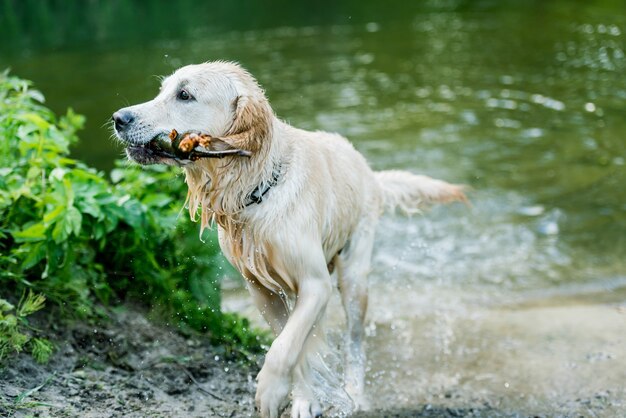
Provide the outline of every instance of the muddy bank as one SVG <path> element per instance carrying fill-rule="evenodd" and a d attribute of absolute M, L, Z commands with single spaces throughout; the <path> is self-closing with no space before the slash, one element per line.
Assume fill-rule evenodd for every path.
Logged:
<path fill-rule="evenodd" d="M 254 377 L 259 369 L 254 365 L 243 364 L 240 360 L 229 359 L 222 348 L 211 346 L 206 340 L 199 337 L 185 337 L 171 329 L 153 324 L 138 309 L 113 313 L 111 323 L 95 327 L 80 323 L 57 330 L 56 345 L 58 349 L 48 365 L 39 366 L 26 356 L 20 356 L 0 372 L 0 416 L 75 417 L 243 417 L 253 415 Z M 41 388 L 19 402 L 19 397 L 27 391 L 44 384 Z"/>
<path fill-rule="evenodd" d="M 50 338 L 54 340 L 57 350 L 48 365 L 38 365 L 29 356 L 17 356 L 0 371 L 0 417 L 127 417 L 132 418 L 155 417 L 256 417 L 254 405 L 255 378 L 261 358 L 246 362 L 226 353 L 223 348 L 211 346 L 206 339 L 181 335 L 169 328 L 151 323 L 142 310 L 132 308 L 111 312 L 111 322 L 94 326 L 83 323 L 77 323 L 61 327 L 51 326 Z M 462 410 L 427 407 L 411 411 L 391 411 L 383 416 L 404 417 L 409 416 L 442 417 L 466 416 Z M 359 417 L 380 417 L 382 412 L 373 412 Z M 282 417 L 290 416 L 287 408 Z"/>
<path fill-rule="evenodd" d="M 259 357 L 247 363 L 228 356 L 223 348 L 211 346 L 204 338 L 185 336 L 147 320 L 142 310 L 132 308 L 113 312 L 109 323 L 90 326 L 84 323 L 77 323 L 60 328 L 53 327 L 49 337 L 54 339 L 57 349 L 49 364 L 41 366 L 25 355 L 15 358 L 0 371 L 0 417 L 164 417 L 256 417 L 253 402 Z M 355 414 L 354 418 L 403 417 L 431 417 L 443 418 L 465 416 L 496 416 L 497 412 L 487 404 L 473 409 L 430 405 L 405 409 L 379 410 Z M 289 409 L 285 409 L 282 417 L 289 417 Z"/>
<path fill-rule="evenodd" d="M 626 375 L 625 358 L 626 312 L 621 304 L 567 304 L 557 307 L 543 303 L 455 315 L 446 312 L 447 324 L 440 315 L 424 316 L 420 322 L 398 313 L 396 317 L 385 317 L 372 308 L 367 342 L 369 355 L 367 388 L 374 410 L 352 414 L 352 418 L 463 417 L 576 417 L 580 416 L 621 417 L 626 409 Z M 261 358 L 246 363 L 228 356 L 222 348 L 211 346 L 203 337 L 182 335 L 169 328 L 151 323 L 139 309 L 130 308 L 110 313 L 113 319 L 105 325 L 91 326 L 81 323 L 55 329 L 57 351 L 49 364 L 40 367 L 25 355 L 17 358 L 0 371 L 0 417 L 256 417 L 253 402 L 256 376 Z M 240 305 L 239 310 L 252 312 Z"/>

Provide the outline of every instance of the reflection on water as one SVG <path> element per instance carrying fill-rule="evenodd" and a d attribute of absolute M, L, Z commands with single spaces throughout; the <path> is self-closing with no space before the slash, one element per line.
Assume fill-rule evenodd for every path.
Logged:
<path fill-rule="evenodd" d="M 438 208 L 426 216 L 409 219 L 388 217 L 382 221 L 371 277 L 372 300 L 369 318 L 370 393 L 377 393 L 375 406 L 404 405 L 489 403 L 501 410 L 570 415 L 610 416 L 626 406 L 624 390 L 626 315 L 617 308 L 626 298 L 626 152 L 624 106 L 626 99 L 626 18 L 623 8 L 606 1 L 566 2 L 429 2 L 387 12 L 350 14 L 349 8 L 337 8 L 331 17 L 298 17 L 296 12 L 284 23 L 267 18 L 253 30 L 222 26 L 160 36 L 151 42 L 139 37 L 125 46 L 33 51 L 27 55 L 1 55 L 0 66 L 10 65 L 16 74 L 33 79 L 58 111 L 69 105 L 88 116 L 89 124 L 76 155 L 106 169 L 120 152 L 109 139 L 104 125 L 115 108 L 151 98 L 157 92 L 158 76 L 183 64 L 213 59 L 240 60 L 263 84 L 278 115 L 299 127 L 337 131 L 349 137 L 376 169 L 401 168 L 471 185 L 473 206 Z M 334 308 L 331 321 L 341 321 L 340 310 Z M 237 297 L 226 301 L 235 307 Z"/>

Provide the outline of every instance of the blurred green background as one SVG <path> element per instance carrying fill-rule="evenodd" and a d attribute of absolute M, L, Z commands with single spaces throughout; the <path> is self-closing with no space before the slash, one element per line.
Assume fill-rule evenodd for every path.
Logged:
<path fill-rule="evenodd" d="M 74 156 L 107 171 L 123 151 L 110 137 L 109 118 L 115 109 L 152 98 L 157 92 L 160 77 L 182 65 L 216 59 L 237 60 L 250 70 L 265 88 L 278 116 L 302 128 L 337 131 L 349 137 L 376 169 L 399 167 L 473 185 L 476 209 L 471 220 L 442 219 L 438 227 L 457 237 L 452 248 L 438 230 L 422 232 L 434 251 L 416 256 L 431 263 L 424 276 L 462 286 L 528 288 L 609 282 L 620 288 L 624 284 L 626 244 L 625 104 L 626 96 L 625 58 L 626 4 L 622 1 L 501 1 L 497 0 L 291 2 L 287 1 L 75 1 L 1 0 L 0 67 L 10 67 L 15 74 L 34 81 L 45 94 L 50 107 L 61 114 L 69 105 L 88 118 Z M 401 247 L 406 238 L 396 238 L 385 245 Z M 458 264 L 443 263 L 452 255 L 460 260 Z M 397 220 L 392 224 L 403 230 L 406 221 Z"/>
<path fill-rule="evenodd" d="M 73 1 L 1 0 L 0 67 L 10 67 L 15 74 L 34 81 L 45 94 L 50 107 L 61 114 L 69 105 L 88 118 L 74 155 L 99 168 L 108 170 L 123 151 L 111 138 L 107 123 L 113 111 L 126 105 L 148 100 L 156 94 L 160 77 L 182 65 L 216 59 L 237 60 L 255 74 L 265 88 L 278 116 L 304 128 L 333 130 L 348 136 L 376 168 L 405 167 L 473 185 L 479 192 L 497 196 L 485 212 L 485 220 L 513 211 L 503 223 L 528 225 L 539 236 L 558 236 L 568 244 L 564 258 L 555 257 L 538 273 L 558 281 L 584 275 L 623 275 L 626 250 L 625 102 L 626 97 L 625 24 L 625 1 L 539 1 L 459 0 L 408 2 L 348 1 L 337 2 L 243 1 Z M 506 207 L 498 199 L 507 194 L 524 208 Z M 606 272 L 586 271 L 591 266 Z"/>

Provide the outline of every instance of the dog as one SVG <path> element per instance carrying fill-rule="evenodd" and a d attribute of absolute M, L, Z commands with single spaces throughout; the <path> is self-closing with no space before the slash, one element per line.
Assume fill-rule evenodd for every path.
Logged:
<path fill-rule="evenodd" d="M 395 170 L 375 172 L 348 140 L 337 134 L 320 131 L 310 132 L 293 127 L 276 117 L 263 90 L 251 74 L 234 62 L 217 61 L 182 67 L 163 80 L 159 94 L 151 101 L 117 110 L 112 117 L 116 135 L 125 144 L 127 156 L 139 164 L 166 164 L 182 166 L 188 188 L 187 203 L 192 220 L 198 216 L 202 230 L 213 224 L 217 225 L 220 246 L 225 256 L 243 276 L 254 303 L 276 335 L 257 378 L 256 405 L 262 418 L 277 418 L 292 394 L 292 418 L 309 418 L 321 416 L 322 408 L 311 387 L 312 377 L 311 364 L 315 363 L 317 340 L 324 339 L 321 322 L 335 282 L 339 290 L 347 320 L 344 387 L 358 408 L 366 404 L 364 396 L 365 356 L 363 348 L 364 322 L 368 301 L 367 280 L 377 221 L 383 213 L 398 210 L 410 215 L 431 204 L 466 200 L 463 187 L 409 172 Z M 244 150 L 249 157 L 235 155 L 222 158 L 186 160 L 162 151 L 155 141 L 173 130 L 180 132 L 193 131 L 212 136 L 233 149 Z"/>

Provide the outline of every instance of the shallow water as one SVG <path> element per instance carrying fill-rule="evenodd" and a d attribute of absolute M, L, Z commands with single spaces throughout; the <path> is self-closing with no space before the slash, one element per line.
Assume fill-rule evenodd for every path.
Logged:
<path fill-rule="evenodd" d="M 559 2 L 432 1 L 390 9 L 340 6 L 323 14 L 294 6 L 274 17 L 263 14 L 246 29 L 225 20 L 163 35 L 128 34 L 128 42 L 93 38 L 66 48 L 30 47 L 24 52 L 5 49 L 0 57 L 0 67 L 10 65 L 16 74 L 33 79 L 57 111 L 70 105 L 89 118 L 77 155 L 106 170 L 120 153 L 102 126 L 116 108 L 150 98 L 157 92 L 157 77 L 183 64 L 213 59 L 233 59 L 242 62 L 263 84 L 278 115 L 301 128 L 336 131 L 348 136 L 376 169 L 401 168 L 472 186 L 472 208 L 459 205 L 436 209 L 420 218 L 385 217 L 381 222 L 370 281 L 372 294 L 369 315 L 369 393 L 376 394 L 374 406 L 414 406 L 428 403 L 487 402 L 507 412 L 610 416 L 626 409 L 626 343 L 626 315 L 622 309 L 626 302 L 626 117 L 626 8 L 621 2 Z M 225 304 L 246 309 L 235 292 Z M 341 323 L 340 310 L 335 306 L 330 320 Z"/>

